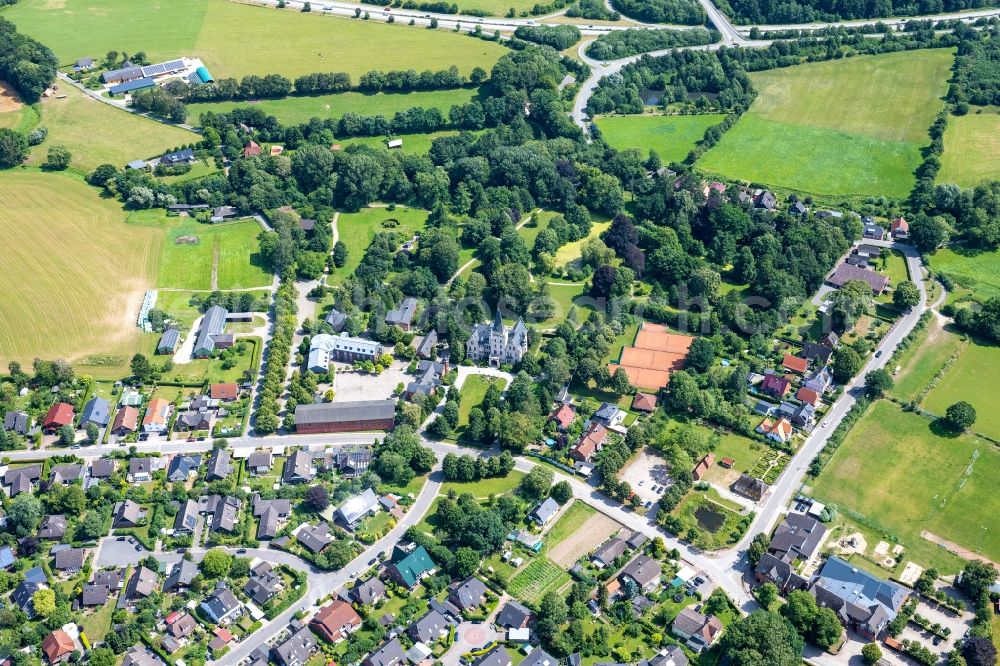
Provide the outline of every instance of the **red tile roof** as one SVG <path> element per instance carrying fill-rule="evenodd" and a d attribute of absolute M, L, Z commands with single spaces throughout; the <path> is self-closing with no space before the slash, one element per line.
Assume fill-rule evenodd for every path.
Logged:
<path fill-rule="evenodd" d="M 596 423 L 591 425 L 581 438 L 577 444 L 570 449 L 570 456 L 574 459 L 580 461 L 589 461 L 591 457 L 595 453 L 603 446 L 607 439 L 608 435 L 607 429 L 602 425 Z"/>
<path fill-rule="evenodd" d="M 255 142 L 251 140 L 243 149 L 243 156 L 246 157 L 259 156 L 262 152 L 260 145 Z"/>
<path fill-rule="evenodd" d="M 773 374 L 765 376 L 761 386 L 763 391 L 768 393 L 775 394 L 783 397 L 790 390 L 790 382 L 785 377 Z"/>
<path fill-rule="evenodd" d="M 909 229 L 908 221 L 901 217 L 893 220 L 890 226 L 890 230 L 894 233 L 898 230 L 908 233 Z"/>
<path fill-rule="evenodd" d="M 138 411 L 135 407 L 125 406 L 118 411 L 115 417 L 112 428 L 113 431 L 123 428 L 133 432 L 136 428 L 138 423 Z"/>
<path fill-rule="evenodd" d="M 47 429 L 59 427 L 73 423 L 74 411 L 72 406 L 66 403 L 56 403 L 51 406 L 43 420 L 43 428 Z"/>
<path fill-rule="evenodd" d="M 656 396 L 650 394 L 639 392 L 634 398 L 632 404 L 632 409 L 636 411 L 651 412 L 655 411 L 657 404 L 657 400 Z"/>
<path fill-rule="evenodd" d="M 210 384 L 210 396 L 212 399 L 223 400 L 234 400 L 238 398 L 239 394 L 239 388 L 237 384 L 233 383 Z"/>
<path fill-rule="evenodd" d="M 786 354 L 783 359 L 782 366 L 791 371 L 799 373 L 804 373 L 808 368 L 808 362 L 807 360 L 791 354 Z"/>
<path fill-rule="evenodd" d="M 57 629 L 48 634 L 42 641 L 42 650 L 51 664 L 72 653 L 76 648 L 75 644 L 68 634 L 61 629 Z"/>
<path fill-rule="evenodd" d="M 575 417 L 575 412 L 571 406 L 567 404 L 563 404 L 552 416 L 551 418 L 556 421 L 559 427 L 564 428 L 568 427 L 572 422 Z"/>
<path fill-rule="evenodd" d="M 715 460 L 715 456 L 714 453 L 710 452 L 699 461 L 692 472 L 692 476 L 695 481 L 700 480 L 704 474 L 708 471 Z"/>
<path fill-rule="evenodd" d="M 334 642 L 342 638 L 342 627 L 359 627 L 362 621 L 351 605 L 341 600 L 336 600 L 319 610 L 309 623 L 311 628 L 329 641 Z"/>
<path fill-rule="evenodd" d="M 801 387 L 797 392 L 795 397 L 799 400 L 810 404 L 817 407 L 821 400 L 819 393 L 812 389 L 805 387 Z"/>

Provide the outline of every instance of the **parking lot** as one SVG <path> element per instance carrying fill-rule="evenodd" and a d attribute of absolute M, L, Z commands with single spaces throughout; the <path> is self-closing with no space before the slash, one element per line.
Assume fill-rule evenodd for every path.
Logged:
<path fill-rule="evenodd" d="M 113 537 L 104 537 L 97 563 L 98 568 L 111 567 L 120 567 L 136 564 L 150 554 L 132 537 Z"/>
<path fill-rule="evenodd" d="M 355 371 L 348 365 L 337 363 L 333 386 L 335 393 L 335 401 L 377 400 L 390 398 L 399 383 L 406 385 L 414 378 L 406 374 L 407 362 L 397 360 L 393 362 L 391 366 L 378 375 Z"/>
<path fill-rule="evenodd" d="M 665 459 L 652 449 L 647 448 L 638 454 L 638 456 L 621 471 L 619 478 L 629 483 L 632 489 L 644 503 L 648 502 L 653 503 L 657 502 L 667 487 L 673 483 L 669 473 L 669 467 Z"/>

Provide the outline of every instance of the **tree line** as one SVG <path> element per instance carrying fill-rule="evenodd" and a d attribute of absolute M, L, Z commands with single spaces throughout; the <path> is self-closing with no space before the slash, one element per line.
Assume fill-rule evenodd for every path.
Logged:
<path fill-rule="evenodd" d="M 671 48 L 710 44 L 719 41 L 720 35 L 715 29 L 694 28 L 689 30 L 653 30 L 635 29 L 612 31 L 601 35 L 588 46 L 586 53 L 592 58 L 599 60 L 609 60 L 623 58 L 641 53 Z"/>
<path fill-rule="evenodd" d="M 694 0 L 612 0 L 612 4 L 616 10 L 629 17 L 649 23 L 665 23 L 687 25 L 702 25 L 707 21 L 708 17 L 702 6 Z"/>
<path fill-rule="evenodd" d="M 881 0 L 773 0 L 723 0 L 717 4 L 738 24 L 770 23 L 775 24 L 822 22 L 904 16 L 961 11 L 991 6 L 986 0 Z"/>

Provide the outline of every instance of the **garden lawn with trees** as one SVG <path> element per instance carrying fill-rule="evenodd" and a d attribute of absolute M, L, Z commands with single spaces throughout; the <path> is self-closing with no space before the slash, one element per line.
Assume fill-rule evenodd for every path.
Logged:
<path fill-rule="evenodd" d="M 721 114 L 679 115 L 645 115 L 603 116 L 594 120 L 608 144 L 619 150 L 637 149 L 645 156 L 649 150 L 655 150 L 664 164 L 683 161 L 691 149 L 703 138 L 706 129 L 721 122 L 725 116 Z"/>
<path fill-rule="evenodd" d="M 352 275 L 360 264 L 366 250 L 377 233 L 395 232 L 408 239 L 425 228 L 428 212 L 420 209 L 399 206 L 391 210 L 382 206 L 374 206 L 351 213 L 340 212 L 337 219 L 338 238 L 347 248 L 346 262 L 344 266 L 334 271 L 334 281 Z"/>
<path fill-rule="evenodd" d="M 937 384 L 928 394 L 922 404 L 925 409 L 939 416 L 943 416 L 949 406 L 959 401 L 967 401 L 976 409 L 978 417 L 972 429 L 993 438 L 1000 439 L 1000 415 L 995 407 L 1000 399 L 1000 385 L 997 381 L 996 369 L 1000 366 L 1000 347 L 984 344 L 972 339 L 956 360 L 945 372 Z"/>
<path fill-rule="evenodd" d="M 937 175 L 937 183 L 951 183 L 963 187 L 972 187 L 985 180 L 1000 180 L 1000 110 L 996 107 L 973 107 L 968 114 L 960 116 L 951 115 L 948 119 L 948 125 L 944 134 L 944 151 L 940 158 L 941 168 Z"/>
<path fill-rule="evenodd" d="M 0 198 L 5 202 L 0 212 L 0 225 L 11 240 L 0 255 L 0 286 L 4 295 L 0 300 L 0 366 L 16 359 L 28 365 L 34 357 L 61 357 L 86 367 L 85 372 L 93 376 L 119 378 L 127 369 L 130 356 L 155 344 L 156 336 L 143 335 L 135 325 L 135 317 L 146 289 L 153 287 L 160 256 L 162 232 L 123 224 L 125 217 L 118 202 L 100 198 L 96 191 L 75 178 L 59 174 L 7 172 L 0 175 Z"/>
<path fill-rule="evenodd" d="M 863 515 L 872 527 L 879 525 L 897 537 L 907 550 L 909 558 L 924 566 L 935 566 L 945 573 L 952 573 L 956 560 L 946 555 L 941 547 L 921 537 L 924 530 L 995 560 L 1000 558 L 1000 533 L 983 529 L 985 518 L 1000 510 L 1000 500 L 992 489 L 1000 469 L 1000 456 L 993 444 L 968 436 L 943 436 L 936 433 L 941 427 L 916 413 L 904 411 L 896 404 L 883 400 L 875 403 L 855 426 L 812 486 L 814 495 L 820 500 Z"/>
<path fill-rule="evenodd" d="M 766 183 L 813 194 L 836 195 L 907 196 L 914 184 L 913 170 L 923 161 L 919 150 L 930 142 L 926 131 L 941 108 L 954 50 L 928 49 L 806 64 L 750 74 L 760 94 L 735 126 L 697 164 L 701 169 L 731 178 Z"/>

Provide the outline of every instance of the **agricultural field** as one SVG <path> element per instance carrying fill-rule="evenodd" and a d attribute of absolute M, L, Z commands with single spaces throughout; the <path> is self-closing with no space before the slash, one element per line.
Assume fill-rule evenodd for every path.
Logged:
<path fill-rule="evenodd" d="M 56 143 L 66 146 L 72 154 L 71 167 L 86 173 L 106 162 L 120 168 L 133 159 L 154 157 L 176 147 L 200 141 L 200 137 L 191 131 L 161 123 L 119 110 L 93 99 L 75 88 L 64 84 L 60 88 L 60 93 L 66 95 L 66 99 L 46 98 L 40 103 L 41 123 L 50 131 L 45 142 L 33 148 L 27 163 L 37 165 L 45 162 L 48 148 Z"/>
<path fill-rule="evenodd" d="M 605 116 L 596 118 L 595 122 L 608 144 L 619 150 L 638 149 L 644 157 L 649 150 L 655 150 L 664 164 L 683 161 L 688 154 L 703 137 L 706 130 L 722 121 L 726 117 L 721 114 L 705 114 L 703 115 L 639 115 Z"/>
<path fill-rule="evenodd" d="M 559 544 L 572 534 L 588 519 L 595 514 L 596 510 L 583 502 L 574 500 L 568 507 L 563 510 L 557 521 L 546 533 L 546 545 L 551 547 Z"/>
<path fill-rule="evenodd" d="M 920 149 L 930 142 L 926 131 L 941 107 L 954 51 L 937 49 L 871 56 L 809 64 L 751 74 L 760 94 L 740 120 L 697 164 L 701 169 L 731 178 L 759 182 L 821 195 L 872 195 L 905 196 L 913 188 L 913 171 L 922 161 Z"/>
<path fill-rule="evenodd" d="M 1000 472 L 1000 454 L 992 444 L 969 436 L 943 438 L 935 433 L 930 421 L 887 401 L 878 401 L 856 425 L 812 487 L 813 494 L 822 501 L 835 503 L 842 509 L 863 515 L 871 528 L 877 526 L 900 541 L 908 551 L 907 557 L 924 566 L 937 566 L 944 573 L 954 573 L 957 567 L 956 558 L 920 535 L 925 531 L 995 560 L 1000 559 L 1000 533 L 984 529 L 983 516 L 993 516 L 1000 510 L 1000 499 L 994 490 L 995 480 Z"/>
<path fill-rule="evenodd" d="M 348 253 L 346 263 L 342 268 L 336 270 L 334 274 L 341 279 L 354 273 L 376 233 L 392 231 L 396 231 L 407 240 L 415 233 L 423 229 L 428 215 L 427 211 L 399 206 L 393 210 L 382 207 L 365 208 L 355 213 L 340 213 L 337 219 L 337 227 L 339 238 L 347 247 Z"/>
<path fill-rule="evenodd" d="M 265 287 L 271 283 L 272 277 L 260 263 L 258 252 L 259 246 L 257 237 L 261 230 L 257 221 L 238 221 L 211 225 L 197 222 L 192 217 L 164 218 L 168 229 L 163 246 L 158 287 L 203 290 Z"/>
<path fill-rule="evenodd" d="M 30 172 L 8 172 L 0 175 L 0 200 L 5 202 L 0 214 L 0 226 L 12 240 L 0 254 L 0 286 L 7 297 L 0 299 L 0 366 L 16 359 L 29 366 L 33 358 L 64 358 L 85 368 L 93 377 L 120 376 L 134 352 L 148 351 L 158 336 L 142 335 L 134 323 L 146 289 L 153 288 L 159 265 L 162 234 L 153 229 L 124 225 L 125 215 L 117 202 L 101 199 L 93 189 L 71 176 Z"/>
<path fill-rule="evenodd" d="M 262 100 L 252 103 L 235 101 L 188 104 L 190 122 L 199 123 L 200 115 L 207 112 L 226 113 L 237 107 L 252 107 L 274 116 L 283 124 L 301 124 L 309 122 L 313 118 L 327 119 L 340 117 L 347 113 L 367 115 L 381 114 L 390 119 L 395 113 L 414 107 L 437 108 L 446 116 L 452 105 L 469 103 L 479 92 L 474 88 L 403 93 L 384 93 L 370 94 L 355 92 L 313 96 L 295 96 L 274 100 Z"/>
<path fill-rule="evenodd" d="M 972 298 L 985 300 L 1000 295 L 1000 251 L 984 251 L 955 245 L 937 250 L 930 257 L 930 268 L 934 273 L 946 275 L 960 287 L 973 290 Z"/>
<path fill-rule="evenodd" d="M 48 0 L 27 0 L 5 10 L 2 15 L 17 24 L 21 30 L 50 46 L 66 65 L 81 57 L 102 57 L 108 50 L 145 51 L 151 61 L 187 56 L 200 57 L 216 78 L 277 73 L 291 78 L 313 72 L 344 71 L 356 78 L 367 71 L 397 69 L 406 62 L 406 68 L 438 70 L 456 63 L 465 75 L 478 65 L 488 70 L 504 51 L 501 45 L 449 32 L 382 23 L 379 18 L 369 21 L 323 16 L 319 10 L 308 13 L 245 5 L 225 0 L 174 0 L 170 2 L 140 3 L 130 0 L 105 0 L 97 10 L 91 0 L 63 0 L 56 5 Z M 295 57 L 288 57 L 287 45 L 295 44 Z"/>
<path fill-rule="evenodd" d="M 549 592 L 557 591 L 571 582 L 570 576 L 564 569 L 545 557 L 536 557 L 516 573 L 508 582 L 507 589 L 512 595 L 526 602 L 536 604 Z"/>
<path fill-rule="evenodd" d="M 961 187 L 972 187 L 985 180 L 1000 180 L 1000 116 L 1000 109 L 992 107 L 986 109 L 973 107 L 969 114 L 962 116 L 950 116 L 944 136 L 944 151 L 940 159 L 941 168 L 937 176 L 937 182 L 955 184 Z"/>
<path fill-rule="evenodd" d="M 1000 440 L 1000 415 L 995 407 L 1000 399 L 1000 387 L 996 380 L 996 368 L 1000 367 L 1000 347 L 985 344 L 972 340 L 964 349 L 955 361 L 945 372 L 938 383 L 927 395 L 922 405 L 927 410 L 937 415 L 943 415 L 949 405 L 959 401 L 967 401 L 977 410 L 977 420 L 972 429 Z"/>
<path fill-rule="evenodd" d="M 892 395 L 901 401 L 908 402 L 917 398 L 928 386 L 935 376 L 944 366 L 951 356 L 961 350 L 964 343 L 959 336 L 946 331 L 941 320 L 935 317 L 930 322 L 925 330 L 920 333 L 916 342 L 902 354 L 898 360 L 900 370 L 896 375 Z"/>

